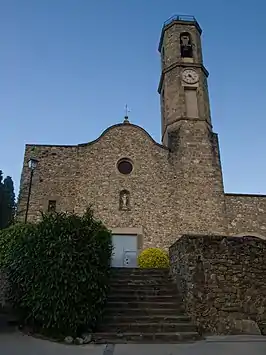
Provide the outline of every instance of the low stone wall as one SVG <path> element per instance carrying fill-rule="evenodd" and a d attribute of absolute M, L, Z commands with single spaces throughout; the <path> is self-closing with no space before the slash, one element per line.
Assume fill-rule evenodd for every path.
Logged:
<path fill-rule="evenodd" d="M 263 328 L 266 323 L 266 241 L 253 237 L 194 236 L 187 235 L 182 237 L 170 247 L 171 273 L 183 298 L 186 311 L 205 333 L 220 334 L 238 334 L 243 333 L 258 334 Z"/>

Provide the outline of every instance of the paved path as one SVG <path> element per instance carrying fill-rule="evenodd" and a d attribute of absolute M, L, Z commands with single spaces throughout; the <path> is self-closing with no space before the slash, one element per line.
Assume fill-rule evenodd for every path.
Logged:
<path fill-rule="evenodd" d="M 251 355 L 266 355 L 266 337 L 250 336 L 213 337 L 210 337 L 205 340 L 189 344 L 158 344 L 154 345 L 142 344 L 144 345 L 136 344 L 120 345 L 112 346 L 98 345 L 70 346 L 33 338 L 19 333 L 0 333 L 0 354 L 3 355 L 137 355 L 215 355 Z"/>

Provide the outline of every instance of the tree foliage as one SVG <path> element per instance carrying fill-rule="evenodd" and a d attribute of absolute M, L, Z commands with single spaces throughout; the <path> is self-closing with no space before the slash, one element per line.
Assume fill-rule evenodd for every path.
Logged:
<path fill-rule="evenodd" d="M 40 327 L 44 331 L 62 335 L 77 334 L 85 328 L 93 329 L 101 315 L 108 290 L 110 270 L 110 260 L 112 251 L 111 234 L 100 221 L 94 219 L 92 211 L 88 210 L 83 217 L 72 214 L 59 213 L 47 214 L 43 216 L 43 220 L 38 223 L 29 231 L 18 230 L 20 237 L 16 238 L 16 242 L 9 254 L 7 261 L 11 286 L 11 300 L 13 304 L 24 315 L 26 323 Z"/>
<path fill-rule="evenodd" d="M 3 181 L 3 174 L 1 170 L 0 171 L 0 229 L 6 228 L 7 227 L 12 224 L 14 220 L 15 210 L 15 205 L 16 207 L 15 200 L 14 185 L 11 176 L 7 176 Z"/>

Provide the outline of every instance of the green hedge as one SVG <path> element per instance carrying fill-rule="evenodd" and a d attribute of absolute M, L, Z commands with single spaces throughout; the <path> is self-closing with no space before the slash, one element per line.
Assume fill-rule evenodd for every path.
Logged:
<path fill-rule="evenodd" d="M 25 224 L 19 223 L 11 226 L 7 228 L 0 230 L 0 268 L 5 268 L 7 260 L 8 257 L 14 246 L 20 238 L 29 235 L 34 232 L 34 230 L 35 226 L 31 224 Z"/>
<path fill-rule="evenodd" d="M 76 335 L 86 328 L 93 330 L 102 313 L 109 285 L 110 267 L 110 262 L 112 250 L 111 234 L 100 221 L 94 219 L 92 211 L 88 210 L 84 216 L 71 215 L 63 213 L 49 214 L 43 216 L 43 220 L 35 226 L 33 233 L 18 239 L 8 257 L 9 277 L 12 288 L 12 301 L 14 306 L 21 311 L 25 319 L 25 323 L 39 327 L 45 333 L 50 333 L 54 335 Z"/>

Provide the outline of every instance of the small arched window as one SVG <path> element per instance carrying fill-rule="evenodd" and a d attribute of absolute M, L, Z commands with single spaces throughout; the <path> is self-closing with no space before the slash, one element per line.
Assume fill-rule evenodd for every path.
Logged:
<path fill-rule="evenodd" d="M 187 32 L 183 32 L 185 33 L 181 33 L 180 37 L 180 41 L 181 57 L 186 58 L 193 58 L 193 56 L 192 43 L 190 34 Z"/>

